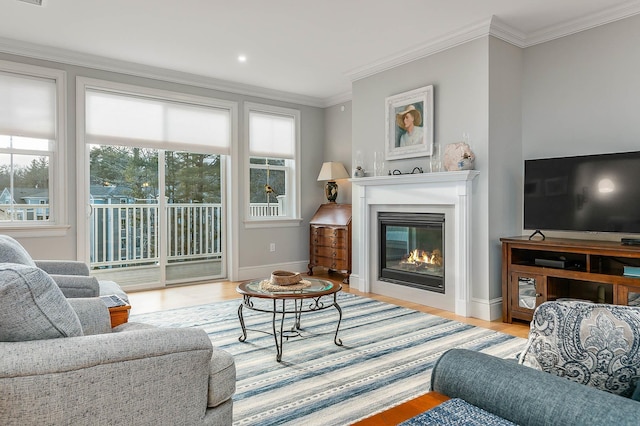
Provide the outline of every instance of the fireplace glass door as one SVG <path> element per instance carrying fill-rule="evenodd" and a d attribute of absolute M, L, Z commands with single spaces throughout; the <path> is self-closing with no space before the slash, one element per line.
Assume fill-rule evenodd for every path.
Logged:
<path fill-rule="evenodd" d="M 380 261 L 379 280 L 442 293 L 445 291 L 444 270 L 444 214 L 432 213 L 413 213 L 379 212 L 378 218 L 380 241 Z"/>

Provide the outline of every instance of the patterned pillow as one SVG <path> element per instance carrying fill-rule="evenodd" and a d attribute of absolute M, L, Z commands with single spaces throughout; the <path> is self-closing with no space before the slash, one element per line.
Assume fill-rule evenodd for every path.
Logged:
<path fill-rule="evenodd" d="M 568 302 L 547 302 L 539 306 L 535 311 L 527 344 L 519 359 L 519 363 L 612 393 L 630 398 L 640 380 L 640 308 L 623 306 L 570 301 Z"/>
<path fill-rule="evenodd" d="M 24 341 L 76 336 L 83 335 L 81 324 L 75 312 L 51 277 L 39 268 L 22 265 L 5 263 L 0 265 L 0 298 L 2 305 L 0 312 L 0 341 Z"/>

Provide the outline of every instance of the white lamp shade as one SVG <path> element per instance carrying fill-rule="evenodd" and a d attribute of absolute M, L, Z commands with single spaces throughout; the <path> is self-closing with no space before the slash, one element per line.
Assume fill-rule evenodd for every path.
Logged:
<path fill-rule="evenodd" d="M 324 162 L 323 164 L 317 180 L 320 181 L 333 181 L 339 179 L 350 178 L 343 164 L 338 162 Z"/>

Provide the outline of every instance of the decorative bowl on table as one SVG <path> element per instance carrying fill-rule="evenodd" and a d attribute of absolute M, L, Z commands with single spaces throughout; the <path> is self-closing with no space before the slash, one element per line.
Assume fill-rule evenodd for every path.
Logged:
<path fill-rule="evenodd" d="M 298 284 L 302 279 L 300 273 L 291 272 L 289 271 L 278 270 L 272 272 L 271 277 L 271 283 L 275 285 L 283 286 L 292 285 Z"/>

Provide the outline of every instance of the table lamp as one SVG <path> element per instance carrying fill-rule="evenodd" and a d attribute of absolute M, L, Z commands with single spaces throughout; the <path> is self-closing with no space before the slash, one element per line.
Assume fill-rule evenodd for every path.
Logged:
<path fill-rule="evenodd" d="M 335 180 L 339 179 L 350 178 L 343 164 L 338 162 L 324 162 L 318 177 L 317 181 L 327 181 L 325 188 L 325 194 L 329 202 L 335 202 L 337 197 L 338 187 Z"/>

